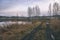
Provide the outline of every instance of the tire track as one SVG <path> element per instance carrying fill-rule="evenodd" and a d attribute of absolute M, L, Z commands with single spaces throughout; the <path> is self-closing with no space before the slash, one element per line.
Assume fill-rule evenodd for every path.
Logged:
<path fill-rule="evenodd" d="M 42 27 L 43 21 L 39 26 L 35 28 L 28 34 L 21 39 L 22 40 L 33 40 L 34 37 L 36 32 L 39 32 L 37 31 L 44 29 Z"/>

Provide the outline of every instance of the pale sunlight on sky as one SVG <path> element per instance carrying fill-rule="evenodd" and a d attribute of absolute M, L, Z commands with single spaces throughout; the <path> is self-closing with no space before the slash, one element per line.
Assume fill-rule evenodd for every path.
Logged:
<path fill-rule="evenodd" d="M 39 6 L 41 11 L 41 15 L 47 15 L 48 7 L 51 2 L 53 5 L 54 2 L 54 0 L 0 0 L 0 15 L 7 16 L 16 16 L 17 12 L 19 15 L 19 16 L 23 16 L 21 15 L 26 16 L 28 15 L 27 10 L 29 6 L 32 7 L 36 6 L 37 4 Z M 56 0 L 55 1 L 57 1 L 59 4 L 60 0 Z"/>

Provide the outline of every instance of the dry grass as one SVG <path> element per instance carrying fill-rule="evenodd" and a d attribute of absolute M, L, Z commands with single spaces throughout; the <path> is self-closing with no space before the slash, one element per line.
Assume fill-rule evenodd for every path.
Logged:
<path fill-rule="evenodd" d="M 29 24 L 19 24 L 21 25 L 17 24 L 10 25 L 6 27 L 4 27 L 4 31 L 2 28 L 3 31 L 2 34 L 0 34 L 3 38 L 3 40 L 19 40 L 25 35 L 29 33 L 41 23 L 39 22 L 35 22 L 37 23 Z"/>
<path fill-rule="evenodd" d="M 60 31 L 60 20 L 56 19 L 53 19 L 51 22 L 51 28 L 55 31 Z"/>
<path fill-rule="evenodd" d="M 5 28 L 4 29 L 1 35 L 3 39 L 4 40 L 19 40 L 27 34 L 29 33 L 41 23 L 40 21 L 35 21 L 31 24 L 19 24 L 21 25 L 17 24 L 10 25 Z M 43 29 L 44 27 L 44 30 L 40 30 L 40 31 L 36 33 L 35 38 L 35 40 L 45 40 L 45 33 L 46 23 L 44 22 L 42 26 Z M 54 18 L 51 22 L 51 28 L 55 31 L 60 31 L 60 20 L 54 20 Z"/>

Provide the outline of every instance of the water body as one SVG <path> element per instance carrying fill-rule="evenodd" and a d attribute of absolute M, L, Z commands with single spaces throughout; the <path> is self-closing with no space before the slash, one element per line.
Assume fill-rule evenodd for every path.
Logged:
<path fill-rule="evenodd" d="M 0 26 L 3 26 L 1 27 L 5 26 L 14 24 L 18 23 L 19 24 L 31 24 L 33 22 L 31 22 L 19 21 L 18 22 L 14 21 L 6 21 L 4 22 L 0 22 Z"/>

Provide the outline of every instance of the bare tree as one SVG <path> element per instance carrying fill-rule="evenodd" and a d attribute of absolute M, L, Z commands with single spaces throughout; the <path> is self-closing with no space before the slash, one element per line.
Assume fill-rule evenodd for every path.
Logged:
<path fill-rule="evenodd" d="M 32 13 L 32 8 L 30 7 L 28 7 L 28 16 L 31 17 Z"/>
<path fill-rule="evenodd" d="M 56 1 L 53 5 L 53 17 L 54 15 L 56 20 L 58 13 L 59 9 L 59 5 Z"/>
<path fill-rule="evenodd" d="M 40 10 L 39 6 L 36 6 L 36 16 L 39 16 L 40 14 Z"/>
<path fill-rule="evenodd" d="M 49 10 L 48 13 L 49 11 L 49 16 L 51 16 L 51 2 L 49 5 Z"/>

